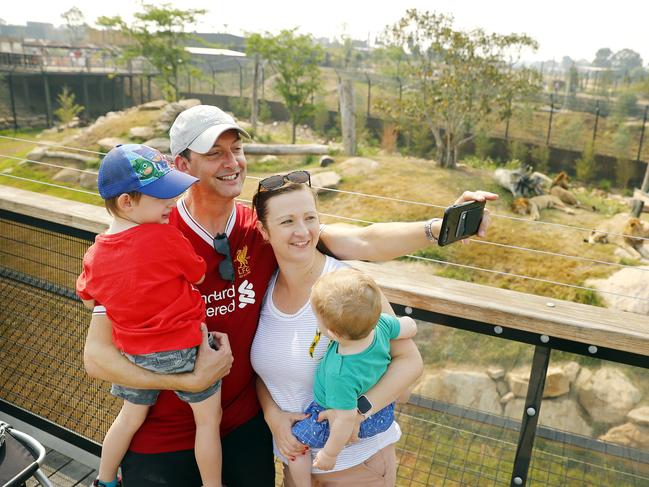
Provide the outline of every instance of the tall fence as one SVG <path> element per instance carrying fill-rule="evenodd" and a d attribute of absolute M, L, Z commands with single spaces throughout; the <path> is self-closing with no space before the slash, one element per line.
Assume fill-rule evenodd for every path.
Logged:
<path fill-rule="evenodd" d="M 539 155 L 532 150 L 536 147 L 550 147 L 562 161 L 562 152 L 581 154 L 590 144 L 594 144 L 595 153 L 601 156 L 633 162 L 649 161 L 649 146 L 644 142 L 649 101 L 643 101 L 635 96 L 615 96 L 592 82 L 583 85 L 584 91 L 569 92 L 566 88 L 548 80 L 546 89 L 543 93 L 523 99 L 513 100 L 513 113 L 509 119 L 493 122 L 484 133 L 496 142 L 504 140 L 506 146 L 515 140 L 528 145 L 527 151 L 506 149 L 487 151 L 501 158 L 523 157 L 522 163 L 539 163 Z M 384 116 L 375 106 L 379 98 L 397 99 L 403 91 L 409 89 L 408 82 L 403 78 L 383 76 L 370 71 L 321 68 L 321 88 L 310 100 L 321 110 L 338 111 L 338 98 L 336 86 L 339 79 L 354 79 L 358 118 L 372 130 L 375 125 L 372 120 L 383 120 Z M 233 105 L 239 116 L 249 117 L 253 80 L 253 67 L 250 60 L 236 58 L 204 62 L 201 66 L 204 72 L 203 78 L 180 77 L 180 90 L 188 96 L 216 95 L 240 98 L 240 102 Z M 270 102 L 282 102 L 273 88 L 274 73 L 269 65 L 262 65 L 259 93 L 261 99 Z M 404 133 L 402 145 L 412 146 L 411 138 L 417 138 L 422 129 L 416 126 L 403 125 L 400 131 Z M 381 140 L 382 126 L 372 132 L 375 139 Z M 329 118 L 324 128 L 331 128 L 336 118 Z M 428 147 L 422 146 L 422 150 L 431 149 L 432 140 Z M 468 150 L 473 151 L 474 147 L 469 145 Z"/>
<path fill-rule="evenodd" d="M 427 486 L 643 486 L 649 483 L 649 439 L 643 426 L 620 413 L 614 418 L 605 416 L 583 397 L 593 376 L 622 375 L 636 390 L 632 403 L 620 392 L 612 404 L 637 409 L 649 400 L 649 331 L 643 316 L 461 282 L 386 268 L 377 264 L 353 264 L 376 279 L 399 314 L 407 314 L 420 321 L 416 341 L 426 362 L 427 370 L 409 404 L 400 406 L 397 418 L 403 433 L 398 445 L 398 485 Z M 0 350 L 0 409 L 97 454 L 104 433 L 119 409 L 118 401 L 108 395 L 108 386 L 85 376 L 81 355 L 89 314 L 74 295 L 74 281 L 81 267 L 81 257 L 96 233 L 104 230 L 107 218 L 100 208 L 0 186 L 0 332 L 4 342 Z M 565 382 L 556 382 L 557 368 L 566 371 Z M 617 428 L 630 434 L 613 434 Z"/>

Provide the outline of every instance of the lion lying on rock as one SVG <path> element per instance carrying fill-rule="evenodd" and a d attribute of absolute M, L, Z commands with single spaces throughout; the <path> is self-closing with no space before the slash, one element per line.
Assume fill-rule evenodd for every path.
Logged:
<path fill-rule="evenodd" d="M 638 259 L 649 259 L 649 243 L 647 243 L 649 238 L 649 224 L 627 214 L 619 214 L 597 226 L 584 241 L 591 243 L 609 243 L 617 245 L 621 248 L 633 258 Z"/>
<path fill-rule="evenodd" d="M 530 215 L 532 220 L 540 220 L 540 210 L 549 209 L 556 209 L 569 214 L 575 214 L 574 210 L 568 207 L 557 197 L 553 195 L 543 195 L 530 198 L 518 198 L 513 201 L 512 206 L 512 210 L 516 213 L 522 215 Z"/>

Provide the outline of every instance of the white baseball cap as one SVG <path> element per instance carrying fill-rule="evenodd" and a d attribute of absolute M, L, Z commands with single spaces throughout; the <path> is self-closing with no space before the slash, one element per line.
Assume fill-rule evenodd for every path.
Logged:
<path fill-rule="evenodd" d="M 234 129 L 247 138 L 251 138 L 249 134 L 237 124 L 233 117 L 217 107 L 209 105 L 197 105 L 180 113 L 174 122 L 170 130 L 170 151 L 174 157 L 188 148 L 195 152 L 202 154 L 209 152 L 217 138 L 225 131 Z"/>

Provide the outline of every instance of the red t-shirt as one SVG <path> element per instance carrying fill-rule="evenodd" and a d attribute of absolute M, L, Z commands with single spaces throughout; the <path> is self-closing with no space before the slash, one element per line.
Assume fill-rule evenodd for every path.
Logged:
<path fill-rule="evenodd" d="M 130 354 L 144 354 L 195 347 L 201 343 L 200 325 L 205 317 L 205 306 L 200 294 L 191 284 L 199 280 L 205 273 L 206 265 L 203 259 L 196 254 L 188 240 L 174 226 L 161 224 L 142 224 L 116 234 L 98 235 L 94 243 L 87 251 L 83 260 L 83 270 L 76 283 L 78 296 L 86 300 L 93 299 L 104 306 L 113 325 L 113 341 L 120 350 Z"/>
<path fill-rule="evenodd" d="M 206 322 L 209 330 L 227 333 L 232 350 L 234 361 L 230 373 L 223 380 L 221 397 L 223 412 L 221 424 L 221 436 L 225 435 L 253 418 L 260 409 L 255 390 L 255 375 L 250 362 L 250 350 L 257 326 L 262 302 L 270 279 L 277 266 L 271 246 L 265 242 L 256 228 L 256 216 L 250 208 L 237 203 L 226 227 L 235 273 L 235 282 L 221 280 L 217 266 L 224 258 L 213 249 L 213 237 L 194 220 L 181 200 L 170 216 L 170 225 L 176 226 L 190 241 L 197 254 L 203 257 L 207 265 L 205 281 L 198 286 L 206 306 Z M 159 453 L 192 449 L 194 445 L 195 427 L 191 409 L 172 392 L 163 391 L 149 413 L 145 422 L 133 438 L 129 449 L 139 453 Z"/>

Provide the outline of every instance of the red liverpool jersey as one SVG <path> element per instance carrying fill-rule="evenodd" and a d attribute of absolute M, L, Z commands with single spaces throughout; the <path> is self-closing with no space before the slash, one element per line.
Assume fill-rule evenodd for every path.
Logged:
<path fill-rule="evenodd" d="M 250 349 L 256 330 L 262 302 L 269 280 L 277 266 L 271 246 L 265 242 L 256 228 L 256 214 L 249 208 L 237 202 L 226 227 L 235 274 L 235 282 L 225 281 L 219 276 L 218 265 L 224 258 L 213 249 L 213 237 L 190 215 L 182 199 L 170 216 L 170 224 L 176 226 L 191 243 L 197 254 L 205 260 L 207 267 L 205 281 L 197 286 L 205 302 L 207 326 L 209 330 L 227 333 L 234 358 L 234 362 L 229 375 L 223 378 L 221 435 L 224 436 L 256 415 L 260 409 L 255 390 L 255 375 L 250 362 Z M 157 453 L 185 450 L 194 448 L 195 427 L 191 408 L 170 391 L 163 391 L 145 421 L 132 440 L 130 450 L 140 453 Z"/>

